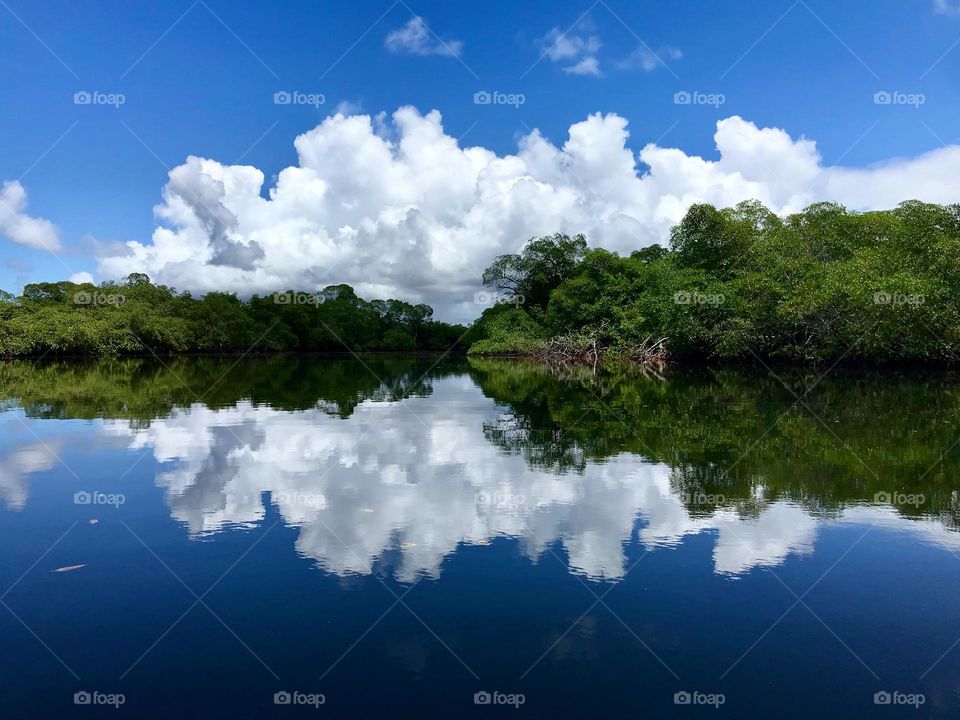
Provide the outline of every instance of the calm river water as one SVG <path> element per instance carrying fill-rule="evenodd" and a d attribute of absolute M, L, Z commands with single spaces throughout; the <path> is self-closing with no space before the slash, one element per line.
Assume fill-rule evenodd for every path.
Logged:
<path fill-rule="evenodd" d="M 516 361 L 371 356 L 362 358 L 180 359 L 0 364 L 0 693 L 3 718 L 120 717 L 712 717 L 760 718 L 959 717 L 960 707 L 960 378 L 946 373 L 790 372 L 679 369 L 659 377 L 628 369 L 552 368 Z"/>

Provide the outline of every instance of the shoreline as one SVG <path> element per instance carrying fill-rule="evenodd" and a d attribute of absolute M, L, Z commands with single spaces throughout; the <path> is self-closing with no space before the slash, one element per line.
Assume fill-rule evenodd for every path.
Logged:
<path fill-rule="evenodd" d="M 288 351 L 256 352 L 227 351 L 221 352 L 124 353 L 120 354 L 62 354 L 46 353 L 26 355 L 0 355 L 0 363 L 10 363 L 21 361 L 86 361 L 140 359 L 163 361 L 169 359 L 189 358 L 232 359 L 320 358 L 341 359 L 371 357 L 408 357 L 491 360 L 515 360 L 535 363 L 590 367 L 630 366 L 648 370 L 748 368 L 764 369 L 765 364 L 774 368 L 802 370 L 837 368 L 892 371 L 909 369 L 960 370 L 960 360 L 930 359 L 893 359 L 883 360 L 845 357 L 806 361 L 758 356 L 738 358 L 712 358 L 701 356 L 672 357 L 654 362 L 643 361 L 619 351 L 601 350 L 596 353 L 576 354 L 523 351 L 484 353 L 461 349 L 443 350 L 402 350 L 318 351 L 314 352 Z"/>

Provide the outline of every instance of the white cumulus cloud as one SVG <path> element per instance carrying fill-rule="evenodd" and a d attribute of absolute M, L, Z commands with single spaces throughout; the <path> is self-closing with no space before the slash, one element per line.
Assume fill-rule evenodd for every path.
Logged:
<path fill-rule="evenodd" d="M 385 39 L 385 47 L 393 53 L 425 56 L 432 55 L 442 55 L 457 57 L 461 54 L 463 46 L 462 41 L 452 40 L 442 40 L 433 33 L 422 18 L 417 16 L 412 18 L 405 25 L 390 32 Z"/>
<path fill-rule="evenodd" d="M 298 161 L 278 174 L 275 185 L 263 194 L 264 174 L 260 169 L 192 156 L 171 171 L 156 213 L 160 223 L 149 242 L 132 242 L 100 251 L 99 275 L 110 280 L 139 270 L 162 282 L 197 292 L 226 289 L 249 293 L 350 283 L 364 297 L 396 297 L 433 304 L 441 318 L 467 320 L 481 310 L 473 302 L 483 268 L 499 253 L 517 251 L 528 238 L 553 232 L 586 233 L 590 244 L 625 253 L 668 238 L 670 229 L 696 201 L 725 207 L 755 197 L 779 214 L 797 211 L 815 201 L 834 200 L 854 209 L 889 208 L 909 198 L 950 204 L 960 198 L 960 146 L 939 148 L 918 157 L 893 160 L 866 168 L 826 167 L 812 139 L 791 137 L 785 130 L 760 127 L 736 115 L 716 123 L 717 160 L 650 143 L 635 153 L 630 149 L 626 118 L 596 113 L 570 127 L 567 139 L 559 146 L 535 130 L 520 139 L 516 153 L 500 155 L 485 147 L 464 147 L 443 129 L 440 113 L 402 107 L 391 116 L 335 115 L 295 139 Z"/>
<path fill-rule="evenodd" d="M 588 17 L 580 22 L 576 31 L 571 29 L 566 32 L 561 31 L 559 27 L 552 28 L 538 43 L 543 51 L 543 55 L 555 63 L 573 63 L 564 67 L 563 71 L 569 74 L 601 76 L 599 62 L 596 56 L 602 45 L 599 36 L 590 33 L 595 27 Z"/>
<path fill-rule="evenodd" d="M 53 223 L 45 219 L 32 217 L 26 214 L 27 200 L 27 192 L 18 181 L 6 181 L 0 189 L 0 235 L 18 244 L 37 249 L 55 251 L 60 249 L 59 231 Z"/>
<path fill-rule="evenodd" d="M 576 64 L 562 69 L 565 73 L 577 75 L 585 75 L 598 77 L 601 75 L 599 63 L 596 57 L 590 56 L 584 58 Z"/>

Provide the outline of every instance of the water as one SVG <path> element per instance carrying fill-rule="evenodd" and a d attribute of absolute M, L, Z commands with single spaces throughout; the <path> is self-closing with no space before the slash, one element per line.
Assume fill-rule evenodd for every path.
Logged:
<path fill-rule="evenodd" d="M 678 369 L 661 378 L 627 369 L 549 368 L 521 362 L 372 356 L 361 359 L 197 359 L 0 364 L 0 648 L 2 717 L 420 717 L 882 717 L 957 717 L 960 713 L 960 503 L 958 499 L 960 379 L 946 373 L 780 372 Z M 474 702 L 484 692 L 492 693 L 494 707 Z"/>

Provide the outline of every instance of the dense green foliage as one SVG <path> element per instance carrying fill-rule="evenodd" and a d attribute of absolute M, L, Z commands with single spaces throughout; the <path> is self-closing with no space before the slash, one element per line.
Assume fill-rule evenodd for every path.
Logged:
<path fill-rule="evenodd" d="M 574 274 L 587 249 L 586 238 L 582 235 L 571 238 L 561 234 L 530 240 L 520 254 L 500 255 L 483 274 L 484 284 L 523 303 L 528 313 L 539 319 L 547 308 L 552 290 Z"/>
<path fill-rule="evenodd" d="M 470 345 L 470 352 L 477 354 L 528 354 L 538 352 L 543 346 L 543 332 L 539 325 L 524 310 L 511 305 L 499 304 L 484 313 L 482 328 L 482 338 Z"/>
<path fill-rule="evenodd" d="M 671 356 L 728 359 L 764 358 L 805 362 L 847 359 L 882 362 L 895 360 L 952 361 L 960 358 L 960 205 L 941 206 L 911 200 L 890 211 L 854 213 L 830 202 L 818 204 L 782 219 L 755 201 L 724 209 L 696 204 L 673 230 L 669 249 L 650 246 L 625 257 L 602 249 L 585 250 L 579 240 L 556 235 L 532 242 L 518 255 L 500 256 L 484 275 L 484 281 L 527 314 L 529 324 L 511 317 L 510 333 L 504 332 L 504 308 L 498 305 L 484 312 L 474 331 L 473 353 L 523 352 L 552 336 L 594 336 L 600 345 L 613 351 L 631 349 L 648 337 L 665 337 Z"/>
<path fill-rule="evenodd" d="M 133 274 L 122 284 L 78 284 L 64 282 L 27 285 L 21 297 L 0 294 L 0 356 L 11 357 L 50 354 L 110 355 L 191 352 L 226 353 L 295 351 L 302 352 L 447 350 L 458 347 L 466 328 L 432 320 L 432 309 L 426 305 L 414 305 L 396 300 L 363 301 L 348 285 L 330 286 L 316 294 L 289 292 L 243 300 L 230 293 L 209 293 L 199 299 L 150 282 L 144 274 Z"/>

